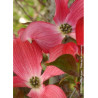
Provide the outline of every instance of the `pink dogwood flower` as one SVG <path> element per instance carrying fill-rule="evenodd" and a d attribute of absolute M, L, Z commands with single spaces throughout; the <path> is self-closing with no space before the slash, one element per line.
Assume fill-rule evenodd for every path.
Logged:
<path fill-rule="evenodd" d="M 54 19 L 55 23 L 56 24 L 51 24 L 46 22 L 40 21 L 30 23 L 28 27 L 24 30 L 24 32 L 21 36 L 21 40 L 25 41 L 28 40 L 30 41 L 35 40 L 38 45 L 43 49 L 43 51 L 47 53 L 51 47 L 53 47 L 61 43 L 63 38 L 64 38 L 66 34 L 67 35 L 72 36 L 70 37 L 74 38 L 76 37 L 75 32 L 76 24 L 78 20 L 82 17 L 83 17 L 83 0 L 75 0 L 73 4 L 68 8 L 68 0 L 55 0 L 56 8 L 55 15 L 53 19 Z"/>
<path fill-rule="evenodd" d="M 14 39 L 13 46 L 13 55 L 14 53 L 13 59 L 14 69 L 13 67 L 14 73 L 18 76 L 14 76 L 13 79 L 14 79 L 13 82 L 14 82 L 13 85 L 15 87 L 26 87 L 31 88 L 30 92 L 28 94 L 29 97 L 32 98 L 67 98 L 65 94 L 62 89 L 57 86 L 53 85 L 48 85 L 46 86 L 42 83 L 51 77 L 58 75 L 64 74 L 65 73 L 56 67 L 54 66 L 48 66 L 42 75 L 41 74 L 42 69 L 41 65 L 42 57 L 42 51 L 38 45 L 37 45 L 35 41 L 34 41 L 31 43 L 27 42 L 29 41 L 22 42 L 19 38 L 15 38 L 17 39 Z"/>

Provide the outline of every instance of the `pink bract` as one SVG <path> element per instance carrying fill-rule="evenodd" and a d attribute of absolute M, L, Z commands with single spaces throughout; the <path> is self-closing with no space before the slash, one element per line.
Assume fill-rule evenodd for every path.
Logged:
<path fill-rule="evenodd" d="M 64 74 L 65 73 L 56 67 L 54 66 L 48 66 L 42 75 L 41 74 L 42 69 L 41 65 L 42 57 L 42 52 L 41 48 L 37 45 L 35 41 L 34 41 L 31 43 L 27 42 L 29 41 L 22 42 L 19 38 L 15 38 L 17 39 L 14 39 L 13 46 L 13 54 L 14 54 L 13 58 L 13 62 L 14 66 L 13 65 L 14 73 L 18 76 L 14 76 L 14 82 L 13 80 L 14 84 L 13 82 L 14 87 L 26 87 L 31 88 L 31 90 L 28 95 L 31 98 L 67 98 L 65 94 L 62 89 L 54 85 L 49 85 L 45 86 L 43 83 L 43 82 L 51 77 L 58 75 Z M 37 88 L 32 87 L 35 85 L 32 86 L 32 84 L 31 80 L 36 78 L 37 76 L 37 81 L 38 81 L 40 85 L 39 84 Z"/>
<path fill-rule="evenodd" d="M 84 45 L 84 18 L 82 16 L 82 18 L 78 20 L 76 27 L 76 37 L 77 45 Z"/>
<path fill-rule="evenodd" d="M 56 45 L 61 43 L 62 39 L 62 37 L 58 31 L 57 33 L 56 26 L 55 25 L 48 23 L 40 21 L 41 22 L 32 22 L 26 29 L 21 37 L 21 38 L 23 41 L 28 40 L 35 40 L 37 44 L 41 47 L 41 50 L 42 48 L 44 52 L 48 52 L 51 47 L 56 46 Z"/>
<path fill-rule="evenodd" d="M 22 28 L 17 32 L 19 36 L 18 35 L 19 39 L 25 30 L 25 28 Z"/>

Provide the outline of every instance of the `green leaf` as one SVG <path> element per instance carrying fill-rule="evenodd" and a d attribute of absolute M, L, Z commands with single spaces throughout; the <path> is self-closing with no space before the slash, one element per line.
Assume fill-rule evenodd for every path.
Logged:
<path fill-rule="evenodd" d="M 74 76 L 79 76 L 78 72 L 78 68 L 77 67 L 76 62 L 73 56 L 69 54 L 66 54 L 62 55 L 59 57 L 54 61 L 46 64 L 47 65 L 53 65 L 59 68 L 64 71 L 64 72 Z"/>
<path fill-rule="evenodd" d="M 48 57 L 47 54 L 43 53 L 43 57 L 42 62 L 43 63 L 47 61 L 48 61 Z"/>
<path fill-rule="evenodd" d="M 65 37 L 62 41 L 63 44 L 70 42 L 72 42 L 76 43 L 76 40 L 72 38 L 69 36 L 65 36 Z"/>

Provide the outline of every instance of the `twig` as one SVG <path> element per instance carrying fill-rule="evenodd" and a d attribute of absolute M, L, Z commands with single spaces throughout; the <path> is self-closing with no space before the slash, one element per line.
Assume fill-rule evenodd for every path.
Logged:
<path fill-rule="evenodd" d="M 45 17 L 40 13 L 37 11 L 36 7 L 32 6 L 32 7 L 36 12 L 38 14 L 46 21 L 47 21 Z"/>
<path fill-rule="evenodd" d="M 46 6 L 45 3 L 44 4 L 42 0 L 38 0 L 41 5 Z"/>
<path fill-rule="evenodd" d="M 33 18 L 29 16 L 22 6 L 16 1 L 18 0 L 15 0 L 16 3 L 23 11 L 29 18 L 32 22 L 33 20 Z"/>
<path fill-rule="evenodd" d="M 76 89 L 75 87 L 72 93 L 69 98 L 73 98 L 72 97 L 74 94 L 76 90 Z"/>
<path fill-rule="evenodd" d="M 83 79 L 83 72 L 84 71 L 80 70 L 80 94 L 82 94 L 82 90 L 83 84 L 82 85 Z M 83 46 L 80 46 L 81 50 L 80 63 L 80 69 L 84 68 L 83 67 L 83 59 L 82 55 L 83 51 L 82 52 Z"/>
<path fill-rule="evenodd" d="M 25 0 L 26 5 L 27 5 L 31 7 L 35 10 L 37 14 L 41 16 L 46 22 L 48 20 L 39 12 L 38 11 L 35 6 L 33 6 L 29 5 Z"/>

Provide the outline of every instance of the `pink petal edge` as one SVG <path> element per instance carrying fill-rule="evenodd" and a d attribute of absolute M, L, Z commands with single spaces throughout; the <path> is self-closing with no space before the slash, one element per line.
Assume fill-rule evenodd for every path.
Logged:
<path fill-rule="evenodd" d="M 42 95 L 45 89 L 45 87 L 46 86 L 42 85 L 43 86 L 37 89 L 31 89 L 29 93 L 26 95 L 29 96 L 31 98 L 43 98 L 43 95 Z"/>
<path fill-rule="evenodd" d="M 76 33 L 74 32 L 67 34 L 72 38 L 76 40 Z"/>
<path fill-rule="evenodd" d="M 13 87 L 27 87 L 25 83 L 27 81 L 22 80 L 20 77 L 16 76 L 14 76 L 13 79 Z"/>
<path fill-rule="evenodd" d="M 76 37 L 77 45 L 84 45 L 84 17 L 82 17 L 82 18 L 78 20 L 76 27 Z"/>
<path fill-rule="evenodd" d="M 26 28 L 22 28 L 18 31 L 19 39 L 23 33 L 24 33 L 25 29 Z"/>

